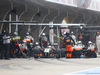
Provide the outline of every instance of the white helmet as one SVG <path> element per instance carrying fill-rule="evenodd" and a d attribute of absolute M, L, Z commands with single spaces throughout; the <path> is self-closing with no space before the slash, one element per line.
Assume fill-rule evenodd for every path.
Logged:
<path fill-rule="evenodd" d="M 18 35 L 18 33 L 16 32 L 13 33 L 16 35 Z"/>
<path fill-rule="evenodd" d="M 73 32 L 70 33 L 73 34 Z"/>
<path fill-rule="evenodd" d="M 42 33 L 43 36 L 45 36 L 45 33 Z"/>
<path fill-rule="evenodd" d="M 26 34 L 29 35 L 28 31 Z"/>
<path fill-rule="evenodd" d="M 87 43 L 91 44 L 93 42 L 90 41 Z"/>
<path fill-rule="evenodd" d="M 38 45 L 40 43 L 37 42 L 34 44 Z"/>
<path fill-rule="evenodd" d="M 66 35 L 66 32 L 64 32 L 64 35 Z"/>
<path fill-rule="evenodd" d="M 79 41 L 78 40 L 78 44 L 81 44 L 83 42 Z"/>

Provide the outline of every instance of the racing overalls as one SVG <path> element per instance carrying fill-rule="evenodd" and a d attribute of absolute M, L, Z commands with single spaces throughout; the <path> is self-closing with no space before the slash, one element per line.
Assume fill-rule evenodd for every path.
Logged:
<path fill-rule="evenodd" d="M 74 46 L 74 53 L 75 53 L 74 57 L 76 57 L 80 58 L 80 57 L 82 53 L 83 48 L 82 44 L 78 44 Z"/>
<path fill-rule="evenodd" d="M 32 49 L 31 44 L 35 43 L 34 42 L 34 38 L 31 36 L 29 35 L 25 37 L 24 42 L 26 42 L 27 47 L 28 51 L 28 56 L 31 57 L 32 55 Z"/>
<path fill-rule="evenodd" d="M 75 35 L 71 35 L 72 39 L 76 42 L 76 38 Z"/>
<path fill-rule="evenodd" d="M 95 46 L 91 44 L 90 44 L 87 49 L 88 51 L 86 55 L 86 57 L 93 57 L 93 56 L 95 52 Z"/>
<path fill-rule="evenodd" d="M 42 47 L 46 48 L 47 46 L 47 37 L 46 36 L 42 36 L 40 37 L 41 47 Z"/>
<path fill-rule="evenodd" d="M 73 49 L 72 48 L 71 41 L 73 41 L 74 43 L 75 45 L 75 43 L 73 39 L 71 38 L 73 37 L 67 36 L 64 38 L 64 40 L 66 47 L 66 56 L 67 58 L 71 58 L 72 57 L 72 53 Z"/>
<path fill-rule="evenodd" d="M 21 55 L 21 51 L 19 46 L 19 42 L 18 41 L 20 40 L 20 36 L 16 36 L 12 38 L 13 45 L 14 47 L 12 48 L 14 48 L 13 52 L 15 53 L 13 54 L 17 56 L 15 57 L 20 57 Z"/>

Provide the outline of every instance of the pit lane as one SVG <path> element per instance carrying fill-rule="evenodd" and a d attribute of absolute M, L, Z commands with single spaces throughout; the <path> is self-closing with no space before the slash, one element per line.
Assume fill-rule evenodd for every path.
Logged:
<path fill-rule="evenodd" d="M 76 72 L 85 70 L 94 68 L 99 67 L 100 67 L 100 55 L 98 55 L 98 58 L 69 58 L 71 59 L 62 58 L 58 59 L 54 58 L 44 58 L 34 59 L 33 57 L 31 58 L 26 58 L 28 59 L 22 58 L 17 58 L 9 60 L 0 60 L 0 75 L 64 75 L 64 74 Z"/>

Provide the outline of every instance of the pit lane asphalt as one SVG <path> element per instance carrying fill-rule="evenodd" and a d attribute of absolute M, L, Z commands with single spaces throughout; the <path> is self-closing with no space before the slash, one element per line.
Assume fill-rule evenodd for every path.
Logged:
<path fill-rule="evenodd" d="M 68 73 L 79 72 L 77 71 L 87 70 L 93 68 L 100 67 L 100 55 L 98 55 L 98 58 L 73 58 L 69 59 L 63 58 L 58 59 L 54 58 L 44 58 L 34 59 L 33 57 L 31 58 L 26 58 L 28 59 L 22 58 L 18 58 L 7 60 L 0 60 L 0 75 L 63 75 Z"/>

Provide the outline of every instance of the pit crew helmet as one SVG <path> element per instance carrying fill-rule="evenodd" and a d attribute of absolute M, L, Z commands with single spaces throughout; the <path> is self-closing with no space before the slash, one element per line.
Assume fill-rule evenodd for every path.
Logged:
<path fill-rule="evenodd" d="M 16 32 L 14 32 L 14 35 L 18 35 L 18 33 Z"/>
<path fill-rule="evenodd" d="M 64 32 L 64 35 L 66 35 L 66 32 Z"/>
<path fill-rule="evenodd" d="M 29 35 L 29 32 L 27 32 L 26 35 Z"/>
<path fill-rule="evenodd" d="M 92 42 L 90 41 L 87 43 L 92 44 Z"/>
<path fill-rule="evenodd" d="M 78 41 L 77 44 L 82 44 L 82 42 L 80 41 Z"/>
<path fill-rule="evenodd" d="M 34 44 L 39 45 L 39 43 L 37 42 Z"/>
<path fill-rule="evenodd" d="M 70 33 L 73 34 L 73 32 Z"/>
<path fill-rule="evenodd" d="M 43 36 L 45 36 L 45 33 L 42 33 Z"/>
<path fill-rule="evenodd" d="M 66 34 L 66 36 L 69 36 L 70 35 L 67 31 Z"/>

